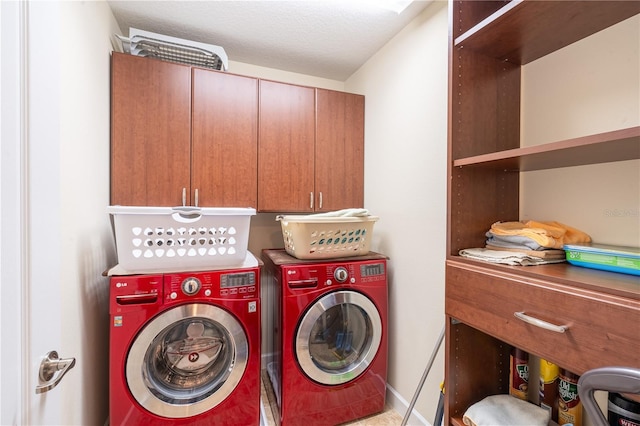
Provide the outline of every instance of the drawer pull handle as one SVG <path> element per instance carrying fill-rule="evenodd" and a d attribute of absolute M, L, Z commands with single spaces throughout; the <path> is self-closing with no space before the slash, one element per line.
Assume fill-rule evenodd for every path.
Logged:
<path fill-rule="evenodd" d="M 538 327 L 559 333 L 563 333 L 570 327 L 567 325 L 556 325 L 539 319 L 525 314 L 524 312 L 514 312 L 514 316 L 523 321 Z"/>

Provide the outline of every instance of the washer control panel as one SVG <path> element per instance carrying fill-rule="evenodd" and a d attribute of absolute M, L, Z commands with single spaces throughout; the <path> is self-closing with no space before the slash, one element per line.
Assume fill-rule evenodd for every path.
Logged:
<path fill-rule="evenodd" d="M 202 286 L 201 282 L 195 277 L 190 277 L 182 281 L 181 287 L 182 291 L 185 295 L 190 296 L 194 295 L 198 293 Z"/>
<path fill-rule="evenodd" d="M 246 272 L 226 273 L 221 275 L 220 282 L 220 288 L 230 288 L 248 286 L 255 286 L 255 274 L 252 270 L 251 272 Z"/>
<path fill-rule="evenodd" d="M 242 298 L 257 297 L 256 274 L 253 270 L 246 272 L 223 273 L 220 278 L 220 296 L 225 297 L 238 297 Z"/>
<path fill-rule="evenodd" d="M 249 298 L 256 298 L 259 296 L 258 269 L 249 268 L 244 270 L 237 270 L 231 271 L 227 270 L 203 272 L 164 274 L 164 298 L 166 302 L 186 300 L 192 300 L 195 298 L 238 298 L 242 299 Z"/>

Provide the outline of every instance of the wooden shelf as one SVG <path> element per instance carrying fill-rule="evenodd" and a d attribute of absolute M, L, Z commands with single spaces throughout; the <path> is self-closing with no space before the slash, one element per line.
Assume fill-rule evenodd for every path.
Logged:
<path fill-rule="evenodd" d="M 586 268 L 572 265 L 568 263 L 562 263 L 531 266 L 514 266 L 494 264 L 457 256 L 448 256 L 447 263 L 463 265 L 473 268 L 481 268 L 490 274 L 510 276 L 521 279 L 543 281 L 550 281 L 546 285 L 556 288 L 586 294 L 597 292 L 615 298 L 621 297 L 633 300 L 640 300 L 640 280 L 637 276 L 626 274 Z"/>
<path fill-rule="evenodd" d="M 526 64 L 619 22 L 640 13 L 640 2 L 634 1 L 559 1 L 513 0 L 467 31 L 455 38 L 454 47 L 474 50 L 491 57 L 519 64 Z"/>
<path fill-rule="evenodd" d="M 602 163 L 636 159 L 640 159 L 640 126 L 571 139 L 535 146 L 513 149 L 454 160 L 453 167 L 484 167 L 509 171 L 528 171 Z"/>

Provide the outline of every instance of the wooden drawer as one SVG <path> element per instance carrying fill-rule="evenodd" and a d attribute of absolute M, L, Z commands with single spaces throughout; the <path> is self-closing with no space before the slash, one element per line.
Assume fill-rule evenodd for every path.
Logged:
<path fill-rule="evenodd" d="M 484 266 L 482 263 L 464 260 L 448 260 L 446 270 L 446 314 L 472 327 L 509 344 L 551 361 L 579 375 L 593 368 L 611 365 L 640 367 L 640 298 L 613 295 L 588 289 L 582 289 L 512 273 L 506 268 Z M 523 312 L 528 315 L 553 324 L 568 326 L 564 333 L 552 331 L 527 323 L 514 316 L 514 312 Z"/>

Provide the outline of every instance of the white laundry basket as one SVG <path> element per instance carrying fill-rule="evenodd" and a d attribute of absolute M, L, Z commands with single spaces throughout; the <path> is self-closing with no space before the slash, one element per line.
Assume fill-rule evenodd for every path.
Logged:
<path fill-rule="evenodd" d="M 280 221 L 281 225 L 285 249 L 287 253 L 299 259 L 326 259 L 364 255 L 369 253 L 374 224 L 379 218 L 375 216 L 336 217 L 317 215 L 287 215 L 285 216 L 277 216 L 276 220 Z"/>
<path fill-rule="evenodd" d="M 251 208 L 144 207 L 122 206 L 109 206 L 108 211 L 112 216 L 119 266 L 128 271 L 136 271 L 161 270 L 202 267 L 202 269 L 234 266 L 242 263 L 246 256 L 251 216 L 255 215 L 255 209 Z"/>

